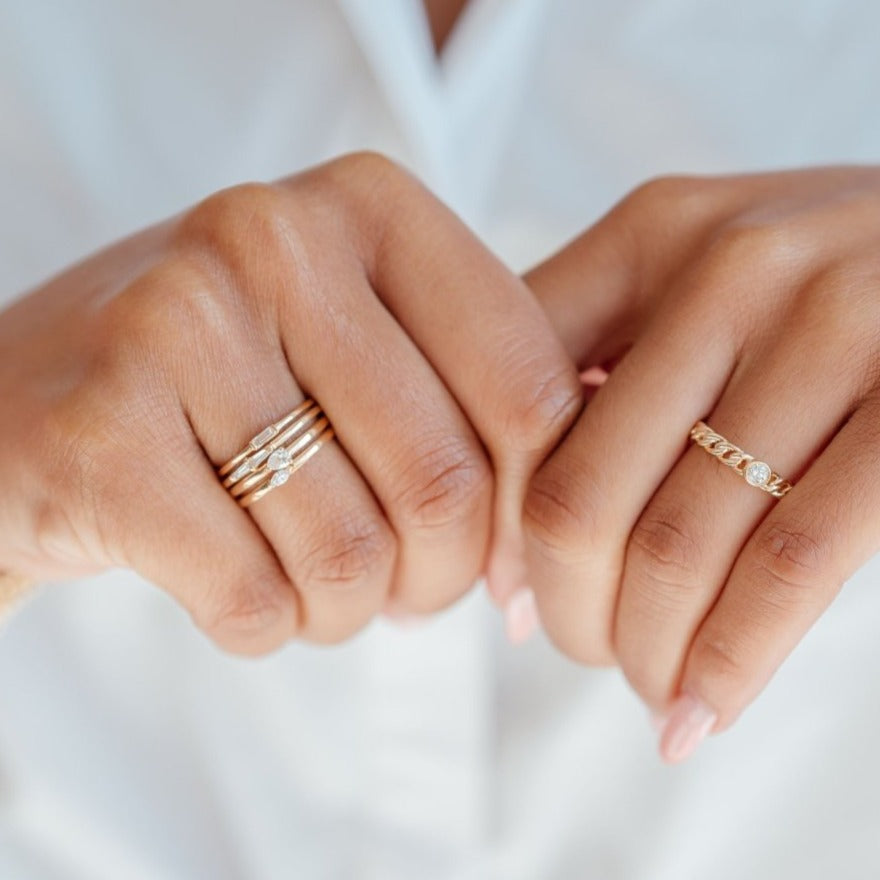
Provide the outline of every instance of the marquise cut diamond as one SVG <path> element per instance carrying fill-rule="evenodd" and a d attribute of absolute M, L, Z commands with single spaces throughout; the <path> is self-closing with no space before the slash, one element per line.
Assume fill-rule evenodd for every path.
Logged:
<path fill-rule="evenodd" d="M 766 463 L 758 461 L 754 461 L 749 463 L 744 472 L 744 476 L 746 480 L 750 485 L 758 487 L 764 486 L 770 478 L 771 474 L 771 468 Z"/>
<path fill-rule="evenodd" d="M 269 486 L 274 488 L 282 485 L 287 482 L 290 476 L 290 471 L 286 470 L 277 470 L 272 476 L 269 481 Z"/>

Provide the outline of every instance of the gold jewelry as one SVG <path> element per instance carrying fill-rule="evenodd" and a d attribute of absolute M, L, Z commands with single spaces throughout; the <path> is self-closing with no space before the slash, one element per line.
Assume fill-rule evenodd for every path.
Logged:
<path fill-rule="evenodd" d="M 748 483 L 778 498 L 782 498 L 792 488 L 792 484 L 771 469 L 769 465 L 756 459 L 712 430 L 704 421 L 698 421 L 690 431 L 690 437 L 695 443 L 724 464 L 738 472 Z"/>
<path fill-rule="evenodd" d="M 326 443 L 334 437 L 334 431 L 328 420 L 314 400 L 308 399 L 292 411 L 266 428 L 248 442 L 245 448 L 216 470 L 223 485 L 242 507 L 248 507 L 277 487 L 282 485 Z"/>

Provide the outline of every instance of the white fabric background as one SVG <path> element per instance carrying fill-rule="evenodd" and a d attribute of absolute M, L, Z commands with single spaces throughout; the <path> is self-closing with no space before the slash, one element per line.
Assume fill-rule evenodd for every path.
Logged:
<path fill-rule="evenodd" d="M 452 880 L 626 880 L 869 877 L 880 871 L 880 639 L 877 559 L 854 579 L 735 730 L 705 744 L 691 763 L 676 769 L 661 766 L 643 710 L 616 672 L 582 670 L 557 655 L 542 638 L 513 650 L 481 590 L 421 629 L 403 632 L 381 621 L 346 646 L 328 650 L 294 645 L 268 660 L 247 662 L 220 655 L 163 594 L 126 572 L 44 590 L 0 634 L 0 877 L 4 880 L 275 880 L 279 877 Z M 277 177 L 349 149 L 371 147 L 398 157 L 420 175 L 514 266 L 521 269 L 564 242 L 647 176 L 673 171 L 717 172 L 843 161 L 876 162 L 880 151 L 880 6 L 857 0 L 711 0 L 589 0 L 476 0 L 437 66 L 417 0 L 150 0 L 3 0 L 0 17 L 0 297 L 11 298 L 91 250 L 236 181 Z"/>

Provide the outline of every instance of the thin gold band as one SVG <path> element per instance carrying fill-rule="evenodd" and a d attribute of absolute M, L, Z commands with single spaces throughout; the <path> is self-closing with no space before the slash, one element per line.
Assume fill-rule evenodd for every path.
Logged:
<path fill-rule="evenodd" d="M 765 462 L 756 459 L 714 431 L 704 421 L 698 421 L 690 431 L 690 439 L 724 464 L 738 472 L 749 484 L 766 492 L 780 499 L 791 490 L 792 484 L 770 468 Z"/>
<path fill-rule="evenodd" d="M 247 507 L 288 481 L 289 477 L 334 437 L 334 431 L 327 418 L 313 399 L 307 399 L 288 414 L 265 428 L 247 443 L 244 449 L 216 470 L 223 485 L 242 507 Z"/>
<path fill-rule="evenodd" d="M 329 425 L 328 419 L 322 416 L 304 432 L 300 434 L 288 445 L 279 445 L 276 450 L 284 453 L 285 459 L 291 460 L 304 451 L 315 442 Z M 268 463 L 254 473 L 230 487 L 229 491 L 236 498 L 258 487 L 272 476 L 275 469 L 271 468 Z"/>
<path fill-rule="evenodd" d="M 292 459 L 286 470 L 288 477 L 300 468 L 328 442 L 334 438 L 334 431 L 332 427 L 328 427 L 318 436 L 298 455 Z M 277 487 L 270 482 L 238 499 L 238 503 L 245 509 L 263 497 Z"/>
<path fill-rule="evenodd" d="M 300 415 L 316 404 L 313 399 L 307 399 L 286 416 L 264 429 L 257 435 L 251 439 L 244 449 L 218 469 L 219 476 L 224 477 L 253 452 L 258 451 L 284 428 Z"/>
<path fill-rule="evenodd" d="M 238 466 L 223 482 L 224 488 L 230 488 L 258 470 L 259 466 L 265 463 L 275 450 L 285 446 L 298 438 L 314 423 L 324 415 L 316 404 L 306 410 L 291 424 L 286 427 L 269 442 L 254 451 L 242 461 Z"/>

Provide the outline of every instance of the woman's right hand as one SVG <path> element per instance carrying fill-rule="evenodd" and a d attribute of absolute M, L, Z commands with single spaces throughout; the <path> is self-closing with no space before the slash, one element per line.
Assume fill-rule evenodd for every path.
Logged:
<path fill-rule="evenodd" d="M 175 596 L 207 634 L 227 650 L 263 654 L 293 637 L 332 643 L 355 633 L 391 599 L 400 610 L 428 613 L 460 596 L 483 571 L 494 532 L 496 595 L 517 586 L 521 501 L 529 477 L 577 415 L 582 399 L 576 372 L 530 293 L 438 202 L 390 161 L 359 153 L 272 185 L 245 185 L 218 193 L 183 214 L 99 253 L 16 302 L 0 315 L 0 485 L 0 566 L 42 579 L 82 576 L 112 566 L 131 567 Z M 215 469 L 262 429 L 309 396 L 319 401 L 340 440 L 324 448 L 289 481 L 245 512 L 220 484 Z"/>

